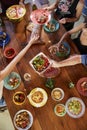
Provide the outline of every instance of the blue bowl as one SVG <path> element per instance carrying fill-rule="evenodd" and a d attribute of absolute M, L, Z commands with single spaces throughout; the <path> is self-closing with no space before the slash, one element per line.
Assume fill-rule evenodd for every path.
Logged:
<path fill-rule="evenodd" d="M 54 26 L 54 29 L 50 29 L 48 25 L 47 27 L 46 23 L 44 26 L 44 30 L 49 33 L 56 32 L 59 28 L 59 24 L 57 20 L 53 19 L 51 19 L 48 24 L 52 24 L 50 25 Z"/>
<path fill-rule="evenodd" d="M 63 58 L 69 56 L 70 52 L 70 47 L 68 43 L 66 42 L 64 42 L 62 43 L 66 51 L 62 52 L 58 51 L 56 53 L 57 56 Z"/>
<path fill-rule="evenodd" d="M 10 39 L 9 35 L 6 33 L 5 44 L 6 45 L 9 43 Z M 1 40 L 0 41 L 0 47 L 3 47 L 3 40 L 5 39 Z M 4 34 L 2 33 L 4 32 L 0 31 L 0 35 Z"/>
<path fill-rule="evenodd" d="M 4 80 L 4 86 L 6 89 L 13 90 L 17 88 L 17 86 L 18 88 L 21 82 L 21 78 L 19 74 L 15 72 L 11 72 Z"/>

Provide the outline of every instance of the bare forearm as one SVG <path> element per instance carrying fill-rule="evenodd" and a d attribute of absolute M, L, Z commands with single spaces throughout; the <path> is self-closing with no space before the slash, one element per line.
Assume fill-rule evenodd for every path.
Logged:
<path fill-rule="evenodd" d="M 48 7 L 50 9 L 48 10 L 53 10 L 57 8 L 59 1 L 60 0 L 55 0 L 57 1 Z"/>
<path fill-rule="evenodd" d="M 71 66 L 78 64 L 82 63 L 81 62 L 81 56 L 79 55 L 75 55 L 77 56 L 72 56 L 69 58 L 60 62 L 56 62 L 54 63 L 54 67 L 58 67 Z"/>
<path fill-rule="evenodd" d="M 20 52 L 19 53 L 6 67 L 7 68 L 3 68 L 5 69 L 1 71 L 0 74 L 0 80 L 4 80 L 2 79 L 4 78 L 12 71 L 15 66 L 21 59 L 23 57 L 30 47 L 32 42 L 29 44 Z"/>
<path fill-rule="evenodd" d="M 68 32 L 65 32 L 63 36 L 62 36 L 60 40 L 57 44 L 58 44 L 59 47 L 60 45 L 64 39 L 68 37 L 70 34 L 69 30 Z"/>

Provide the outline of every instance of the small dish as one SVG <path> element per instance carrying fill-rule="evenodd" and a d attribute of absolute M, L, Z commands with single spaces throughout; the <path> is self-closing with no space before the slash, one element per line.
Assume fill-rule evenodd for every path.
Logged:
<path fill-rule="evenodd" d="M 18 130 L 29 130 L 33 123 L 33 117 L 31 113 L 32 112 L 30 112 L 27 110 L 26 110 L 22 109 L 24 110 L 19 110 L 15 115 L 13 120 L 14 122 L 14 124 L 17 129 Z"/>
<path fill-rule="evenodd" d="M 4 86 L 6 89 L 13 90 L 17 88 L 17 86 L 18 88 L 21 82 L 21 78 L 19 74 L 15 72 L 11 72 L 6 78 L 5 76 L 4 82 Z"/>
<path fill-rule="evenodd" d="M 56 19 L 51 19 L 49 22 L 44 25 L 44 30 L 49 33 L 55 32 L 59 29 L 59 25 L 58 21 L 54 20 Z"/>
<path fill-rule="evenodd" d="M 87 96 L 87 77 L 82 77 L 84 78 L 80 78 L 77 83 L 76 86 L 79 93 L 84 96 Z"/>
<path fill-rule="evenodd" d="M 21 105 L 25 102 L 26 96 L 24 92 L 20 91 L 16 92 L 13 96 L 13 102 L 17 105 Z"/>
<path fill-rule="evenodd" d="M 26 81 L 30 81 L 31 79 L 31 75 L 29 73 L 25 73 L 24 76 L 24 80 Z"/>
<path fill-rule="evenodd" d="M 64 91 L 60 88 L 54 88 L 51 93 L 51 96 L 53 100 L 57 101 L 61 101 L 64 97 Z"/>
<path fill-rule="evenodd" d="M 8 59 L 12 59 L 16 56 L 16 52 L 14 48 L 8 47 L 6 47 L 4 51 L 4 56 Z"/>
<path fill-rule="evenodd" d="M 65 105 L 61 104 L 57 104 L 54 108 L 54 111 L 57 116 L 61 117 L 65 116 L 66 112 Z"/>
<path fill-rule="evenodd" d="M 63 42 L 60 46 L 59 49 L 60 50 L 56 52 L 56 56 L 61 57 L 59 58 L 63 58 L 69 56 L 70 52 L 70 47 L 68 43 L 67 42 Z"/>

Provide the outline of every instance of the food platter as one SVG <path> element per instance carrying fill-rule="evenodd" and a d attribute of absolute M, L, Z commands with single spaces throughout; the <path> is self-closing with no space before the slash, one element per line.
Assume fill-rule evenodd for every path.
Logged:
<path fill-rule="evenodd" d="M 0 47 L 3 47 L 3 41 L 6 46 L 9 42 L 10 40 L 10 39 L 9 35 L 7 33 L 0 31 Z M 5 37 L 3 37 L 4 35 L 5 33 Z"/>
<path fill-rule="evenodd" d="M 27 110 L 26 110 L 22 109 L 24 110 L 19 110 L 15 115 L 13 120 L 14 122 L 14 124 L 17 129 L 18 130 L 29 130 L 33 123 L 33 117 L 31 113 L 32 112 L 30 112 Z"/>
<path fill-rule="evenodd" d="M 29 94 L 28 96 L 27 96 L 31 105 L 35 107 L 41 107 L 45 105 L 47 101 L 48 97 L 46 91 L 44 89 L 40 88 L 34 88 Z"/>
<path fill-rule="evenodd" d="M 17 88 L 20 84 L 21 82 L 21 78 L 19 74 L 15 72 L 11 72 L 6 78 L 5 76 L 4 82 L 4 86 L 6 89 L 13 90 Z"/>
<path fill-rule="evenodd" d="M 84 78 L 80 78 L 77 83 L 76 86 L 79 93 L 84 96 L 87 96 L 87 77 L 82 77 Z"/>
<path fill-rule="evenodd" d="M 43 73 L 45 71 L 51 66 L 51 62 L 50 61 L 46 55 L 43 53 L 41 52 L 35 56 L 29 63 L 31 66 L 35 71 L 36 72 L 39 74 Z"/>
<path fill-rule="evenodd" d="M 54 88 L 51 93 L 51 96 L 53 100 L 57 101 L 61 101 L 64 97 L 64 91 L 60 88 Z"/>
<path fill-rule="evenodd" d="M 42 25 L 49 21 L 51 17 L 50 13 L 46 10 L 42 9 L 36 9 L 38 10 L 34 10 L 31 14 L 30 17 L 32 21 L 36 24 Z"/>
<path fill-rule="evenodd" d="M 9 7 L 6 11 L 6 15 L 10 20 L 15 21 L 20 21 L 23 17 L 25 15 L 26 11 L 25 7 L 24 7 L 20 5 L 13 5 Z"/>
<path fill-rule="evenodd" d="M 79 98 L 75 97 L 71 97 L 73 98 L 69 98 L 67 101 L 65 107 L 66 105 L 66 111 L 68 115 L 74 118 L 79 118 L 83 116 L 85 112 L 85 105 L 83 101 Z"/>
<path fill-rule="evenodd" d="M 66 109 L 64 105 L 62 104 L 58 104 L 54 107 L 54 111 L 57 116 L 61 117 L 65 115 L 66 113 Z"/>

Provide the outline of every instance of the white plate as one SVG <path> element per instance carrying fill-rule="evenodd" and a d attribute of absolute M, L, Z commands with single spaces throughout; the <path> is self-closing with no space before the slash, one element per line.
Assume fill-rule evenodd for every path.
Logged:
<path fill-rule="evenodd" d="M 82 117 L 85 112 L 85 105 L 83 101 L 79 98 L 75 97 L 71 97 L 73 98 L 68 99 L 65 106 L 66 106 L 66 110 L 68 114 L 68 115 L 74 118 L 78 118 Z M 79 108 L 77 108 L 77 107 L 78 107 Z M 78 112 L 77 110 L 78 109 Z"/>
<path fill-rule="evenodd" d="M 29 100 L 31 105 L 35 107 L 41 107 L 45 105 L 47 101 L 48 97 L 46 91 L 44 89 L 40 88 L 34 88 L 27 97 L 28 97 Z M 39 95 L 38 93 L 39 91 Z M 32 97 L 33 97 L 33 98 L 32 99 Z M 35 100 L 34 101 L 34 99 L 35 99 Z M 36 103 L 36 101 L 37 101 L 37 102 Z"/>
<path fill-rule="evenodd" d="M 15 115 L 13 121 L 14 119 L 14 124 L 17 129 L 18 130 L 29 130 L 30 126 L 31 127 L 33 123 L 33 117 L 31 113 L 32 112 L 30 112 L 27 110 L 26 110 L 22 109 L 24 110 L 19 110 Z M 27 112 L 29 115 L 29 120 L 30 122 L 28 126 L 24 128 L 24 129 L 17 126 L 15 122 L 16 116 L 21 113 L 23 112 Z"/>

